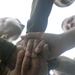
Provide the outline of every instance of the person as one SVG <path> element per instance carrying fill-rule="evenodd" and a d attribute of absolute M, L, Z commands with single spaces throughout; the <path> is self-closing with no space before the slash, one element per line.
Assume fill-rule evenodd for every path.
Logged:
<path fill-rule="evenodd" d="M 29 20 L 27 24 L 27 32 L 37 31 L 41 32 L 40 31 L 44 32 L 46 28 L 47 24 L 48 17 L 51 12 L 53 4 L 54 3 L 58 6 L 62 7 L 62 4 L 65 4 L 67 7 L 67 5 L 71 5 L 74 1 L 75 0 L 68 0 L 70 1 L 66 0 L 67 1 L 63 0 L 42 0 L 44 1 L 40 0 L 42 1 L 38 0 L 33 0 L 32 6 L 30 19 Z M 6 17 L 2 17 L 4 18 L 0 18 L 0 37 L 2 37 L 3 39 L 3 37 L 10 41 L 16 40 L 18 38 L 22 31 L 24 27 L 24 25 L 16 18 Z M 46 9 L 47 8 L 49 9 Z"/>
<path fill-rule="evenodd" d="M 20 49 L 18 49 L 22 46 L 17 45 L 17 46 L 11 43 L 10 42 L 11 42 L 16 39 L 18 38 L 19 34 L 20 35 L 24 27 L 24 25 L 22 25 L 19 21 L 19 20 L 12 18 L 7 17 L 5 18 L 1 18 L 0 21 L 1 25 L 0 23 L 0 29 L 1 27 L 0 32 L 0 38 L 1 36 L 0 40 L 1 46 L 0 48 L 3 50 L 0 50 L 0 56 L 1 54 L 0 59 L 1 63 L 0 64 L 1 65 L 0 68 L 1 69 L 0 72 L 1 75 L 5 75 L 8 71 L 9 69 L 13 69 L 15 66 L 16 60 L 16 56 Z M 30 48 L 28 45 L 28 50 Z M 24 47 L 23 45 L 22 49 Z M 16 36 L 17 36 L 17 37 L 13 37 Z M 46 42 L 41 42 L 44 43 Z M 15 31 L 16 33 L 14 33 Z M 11 41 L 9 42 L 7 41 Z M 17 32 L 16 31 L 17 29 Z"/>
<path fill-rule="evenodd" d="M 44 1 L 40 0 L 33 0 L 31 12 L 30 18 L 27 23 L 27 33 L 32 32 L 44 32 L 47 26 L 48 19 L 50 12 L 51 14 L 52 7 L 54 3 L 58 6 L 61 7 L 65 7 L 71 5 L 75 0 L 68 0 L 70 1 L 66 0 L 42 0 Z M 27 39 L 26 38 L 26 40 L 27 40 Z M 38 50 L 37 49 L 37 51 L 38 51 Z"/>
<path fill-rule="evenodd" d="M 34 54 L 34 50 L 35 50 L 37 44 L 36 39 L 35 41 L 34 40 L 31 40 L 31 39 L 28 41 L 28 43 L 27 43 L 27 48 L 25 48 L 23 46 L 22 47 L 18 45 L 17 46 L 11 43 L 12 43 L 7 41 L 7 40 L 0 38 L 0 48 L 1 50 L 0 50 L 0 75 L 6 75 L 8 73 L 8 71 L 10 71 L 10 75 L 12 75 L 13 73 L 16 73 L 18 75 L 18 72 L 16 73 L 16 71 L 14 71 L 16 67 L 15 64 L 16 63 L 16 65 L 19 63 L 16 63 L 16 59 L 18 52 L 22 50 L 23 52 L 24 53 L 25 50 L 25 56 L 24 56 L 25 58 L 22 64 L 23 69 L 25 69 L 23 65 L 25 65 L 25 63 L 24 62 L 27 62 L 28 63 L 27 60 L 28 60 L 28 58 L 30 57 L 30 60 L 38 60 L 36 59 L 37 55 L 39 57 L 40 56 L 39 60 L 41 61 L 39 63 L 40 63 L 40 68 L 42 69 L 39 71 L 39 75 L 44 75 L 47 74 L 47 62 L 46 62 L 46 58 L 45 57 L 42 57 L 40 56 L 42 54 L 38 55 L 37 54 L 36 55 Z M 34 74 L 37 70 L 33 68 L 30 70 L 30 67 L 28 69 L 29 69 L 29 71 L 28 72 L 30 71 L 30 73 L 27 74 L 27 75 L 31 73 L 32 75 L 36 75 Z M 35 63 L 35 61 L 33 61 L 33 63 L 35 63 L 32 67 L 35 67 L 37 62 Z M 28 51 L 30 51 L 31 52 L 31 55 L 28 55 Z M 44 50 L 46 50 L 47 49 L 47 46 L 44 47 L 45 48 Z M 27 60 L 25 61 L 26 58 L 26 55 L 28 57 Z M 34 44 L 32 46 L 31 43 L 33 43 L 33 41 L 34 41 Z M 33 47 L 33 50 L 29 48 Z M 31 63 L 32 66 L 32 62 L 28 62 Z M 39 44 L 39 41 L 38 41 Z M 18 65 L 21 66 L 21 65 Z M 43 42 L 43 43 L 45 43 Z M 27 51 L 27 50 L 29 50 Z M 42 64 L 42 63 L 44 63 Z M 43 66 L 43 65 L 45 65 Z M 19 69 L 17 68 L 19 70 Z M 23 70 L 23 71 L 25 71 Z M 43 47 L 43 46 L 42 46 Z M 46 48 L 45 48 L 46 47 Z M 23 54 L 22 55 L 23 55 Z M 31 59 L 32 58 L 32 59 Z M 22 61 L 22 60 L 21 60 Z M 29 64 L 28 64 L 29 65 Z M 14 70 L 13 69 L 14 69 Z M 34 70 L 33 70 L 34 69 Z M 10 70 L 11 70 L 11 71 Z M 31 72 L 32 72 L 32 73 Z M 25 73 L 24 73 L 25 74 Z M 22 75 L 23 75 L 23 74 Z"/>
<path fill-rule="evenodd" d="M 58 56 L 64 52 L 74 47 L 75 46 L 75 42 L 74 39 L 75 41 L 75 36 L 74 31 L 75 33 L 75 28 L 72 28 L 72 29 L 64 33 L 60 34 L 53 34 L 49 33 L 37 32 L 32 32 L 27 34 L 27 35 L 21 37 L 24 39 L 32 39 L 45 40 L 48 44 L 50 51 L 49 49 L 50 53 L 50 58 L 54 58 Z M 38 54 L 39 50 L 38 50 L 40 47 L 40 45 L 38 45 L 35 50 L 35 52 L 37 52 Z"/>
<path fill-rule="evenodd" d="M 60 7 L 66 7 L 72 4 L 75 0 L 55 0 L 55 4 Z"/>
<path fill-rule="evenodd" d="M 61 26 L 64 32 L 65 32 L 75 27 L 75 15 L 73 15 L 67 18 L 63 21 Z"/>
<path fill-rule="evenodd" d="M 0 50 L 0 54 L 1 56 L 0 56 L 1 63 L 0 64 L 1 64 L 0 70 L 1 69 L 0 72 L 2 75 L 3 71 L 6 65 L 7 65 L 7 67 L 9 67 L 11 69 L 15 68 L 13 66 L 15 66 L 15 61 L 16 61 L 16 58 L 15 58 L 17 54 L 16 54 L 18 52 L 18 49 L 16 48 L 16 46 L 11 43 L 7 42 L 6 40 L 13 41 L 13 40 L 16 40 L 18 37 L 20 35 L 23 29 L 24 26 L 21 24 L 21 22 L 18 20 L 13 18 L 9 18 L 9 17 L 2 18 L 0 19 L 0 37 L 1 37 L 0 40 L 1 41 L 1 45 L 0 45 L 1 46 L 0 49 L 2 49 L 2 50 Z M 1 38 L 5 38 L 6 40 L 1 39 Z M 33 31 L 35 28 L 33 28 Z M 30 28 L 29 30 L 31 30 Z M 15 61 L 13 59 L 15 59 Z M 14 29 L 16 29 L 14 30 Z M 18 30 L 16 31 L 16 30 Z M 14 32 L 12 33 L 12 32 Z M 5 44 L 3 45 L 3 44 Z M 9 59 L 11 59 L 9 60 Z M 13 61 L 11 62 L 11 61 Z M 27 25 L 28 26 L 28 25 Z M 29 27 L 28 28 L 29 28 Z M 27 29 L 28 30 L 28 29 Z M 7 48 L 6 47 L 7 47 Z M 6 49 L 5 49 L 6 48 Z M 10 48 L 11 48 L 11 49 Z M 4 68 L 3 67 L 4 67 Z"/>
<path fill-rule="evenodd" d="M 47 33 L 49 34 L 45 33 L 38 32 L 34 33 L 29 33 L 25 36 L 22 36 L 23 40 L 24 38 L 27 39 L 32 39 L 30 38 L 34 39 L 37 39 L 42 40 L 40 39 L 44 40 L 49 44 L 50 48 L 51 55 L 50 56 L 50 60 L 52 58 L 56 58 L 57 57 L 61 54 L 67 50 L 68 50 L 74 47 L 75 43 L 74 40 L 75 36 L 74 38 L 75 27 L 74 29 L 75 25 L 75 16 L 74 15 L 70 17 L 65 19 L 62 23 L 62 29 L 66 32 L 64 33 L 56 35 L 58 34 L 51 34 Z M 37 50 L 41 47 L 40 46 L 39 44 L 35 50 L 38 54 L 39 51 Z M 58 65 L 58 69 L 60 69 L 62 71 L 60 67 Z M 70 63 L 72 66 L 73 64 L 72 63 L 74 62 Z M 65 62 L 61 60 L 62 62 L 61 63 Z M 59 70 L 57 73 L 60 74 L 58 72 L 60 72 Z M 75 74 L 73 73 L 75 72 L 71 73 L 71 74 Z M 58 57 L 61 58 L 63 57 Z M 55 71 L 57 70 L 56 68 Z M 71 72 L 70 70 L 69 72 Z"/>
<path fill-rule="evenodd" d="M 17 40 L 21 33 L 24 27 L 23 23 L 22 25 L 21 23 L 18 19 L 14 18 L 6 17 L 2 18 L 0 18 L 0 37 L 5 39 L 11 42 Z"/>
<path fill-rule="evenodd" d="M 6 40 L 8 40 L 8 41 L 13 41 L 13 40 L 16 40 L 21 33 L 23 29 L 24 26 L 21 24 L 21 22 L 18 20 L 13 18 L 9 18 L 9 17 L 2 18 L 0 19 L 0 36 L 1 38 L 5 38 Z M 9 47 L 10 45 L 7 44 L 7 41 L 5 42 L 6 44 L 5 45 L 7 45 L 9 49 L 9 50 L 7 48 L 6 51 L 3 50 L 3 52 L 2 51 L 0 52 L 1 53 L 1 56 L 0 57 L 1 57 L 1 60 L 2 61 L 1 64 L 3 64 L 4 66 L 6 66 L 8 62 L 5 63 L 5 61 L 9 60 L 7 58 L 4 58 L 4 57 L 9 57 L 9 56 L 11 57 L 13 57 L 13 58 L 9 58 L 12 59 L 9 62 L 10 65 L 12 66 L 16 64 L 13 63 L 14 61 L 13 61 L 13 58 L 15 58 L 16 56 L 14 56 L 14 55 L 17 55 L 17 54 L 13 54 L 13 56 L 10 56 L 12 52 L 15 50 L 15 53 L 16 53 L 16 46 L 15 46 L 12 44 L 13 47 L 15 48 L 11 50 Z M 1 39 L 2 43 L 4 43 L 5 40 Z M 5 52 L 6 53 L 6 56 L 4 56 L 5 54 L 3 54 Z M 3 48 L 3 46 L 1 46 L 1 49 Z M 11 69 L 10 66 L 8 65 L 9 68 Z M 27 30 L 31 30 L 31 29 L 27 29 Z M 33 28 L 33 30 L 36 28 Z M 11 65 L 10 63 L 12 63 Z M 2 68 L 2 65 L 1 68 Z M 31 19 L 32 20 L 32 18 Z M 16 31 L 16 30 L 18 30 Z M 5 47 L 6 48 L 6 46 Z M 9 52 L 7 53 L 7 52 Z M 12 60 L 12 62 L 11 61 Z M 28 26 L 28 25 L 27 25 Z M 28 27 L 29 28 L 29 27 Z M 13 33 L 12 32 L 13 32 Z M 3 41 L 2 40 L 3 40 Z M 11 47 L 12 48 L 12 47 Z M 10 51 L 9 51 L 10 50 Z M 13 56 L 14 56 L 14 57 Z M 2 57 L 3 57 L 3 58 Z M 1 73 L 1 72 L 0 73 Z"/>
<path fill-rule="evenodd" d="M 45 29 L 43 29 L 43 32 Z M 28 31 L 28 32 L 31 32 L 31 31 Z M 36 22 L 35 20 L 34 22 Z M 31 24 L 30 22 L 29 24 Z M 34 24 L 35 26 L 36 24 Z M 30 28 L 29 30 L 31 30 Z M 52 4 L 52 1 L 51 1 Z M 33 19 L 34 19 L 34 16 Z M 40 25 L 40 24 L 37 24 Z M 43 22 L 45 22 L 43 21 Z M 51 5 L 51 4 L 50 5 Z M 34 14 L 35 15 L 35 14 Z M 39 22 L 38 22 L 39 23 Z M 42 23 L 41 23 L 42 24 Z M 35 29 L 35 28 L 34 28 Z M 38 29 L 38 28 L 37 29 Z M 27 29 L 28 30 L 28 29 Z M 37 30 L 38 31 L 38 30 Z"/>
<path fill-rule="evenodd" d="M 54 69 L 53 71 L 55 75 L 59 74 L 58 75 L 64 74 L 65 75 L 67 74 L 70 75 L 75 75 L 75 72 L 73 70 L 75 67 L 75 63 L 74 65 L 75 61 L 74 59 L 71 59 L 67 57 L 63 56 L 60 56 L 56 59 L 59 59 L 57 60 L 61 62 L 60 63 L 59 67 Z M 75 27 L 75 15 L 71 15 L 73 16 L 68 17 L 65 19 L 63 21 L 61 26 L 64 32 L 68 32 L 66 31 L 70 30 Z"/>
<path fill-rule="evenodd" d="M 52 44 L 54 44 L 54 52 L 52 51 L 53 53 L 50 54 L 53 54 L 54 56 L 53 56 L 52 59 L 53 57 L 56 57 L 58 56 L 61 54 L 60 52 L 57 52 L 59 50 L 60 51 L 60 50 L 64 50 L 63 52 L 65 51 L 66 47 L 68 50 L 69 48 L 74 46 L 73 44 L 75 43 L 71 43 L 72 41 L 70 42 L 71 43 L 70 45 L 72 46 L 70 46 L 69 47 L 67 45 L 69 45 L 67 42 L 69 42 L 68 40 L 70 39 L 70 40 L 72 40 L 72 37 L 69 38 L 69 39 L 68 39 L 68 37 L 67 37 L 67 41 L 66 41 L 66 38 L 64 39 L 63 37 L 61 41 L 61 38 L 57 37 L 56 36 L 59 36 L 59 35 L 51 34 L 51 37 L 49 37 L 49 35 L 47 33 L 40 33 L 40 32 L 39 33 L 37 32 L 37 33 L 30 33 L 26 35 L 25 37 L 22 37 L 22 38 L 26 38 L 26 39 L 28 38 L 31 37 L 32 40 L 34 37 L 35 39 L 40 39 L 40 40 L 42 39 L 42 40 L 46 40 L 48 42 L 50 41 L 50 44 L 53 46 Z M 74 16 L 68 19 L 67 21 L 66 20 L 64 21 L 62 27 L 65 28 L 67 24 L 66 23 L 69 23 L 67 22 L 69 20 L 70 22 L 69 22 L 71 24 L 73 23 L 74 24 Z M 66 34 L 69 36 L 70 35 L 70 37 L 72 32 L 74 33 L 74 29 L 68 32 L 66 32 Z M 37 47 L 37 49 L 34 50 L 38 53 L 37 51 L 38 51 L 39 48 L 40 48 L 40 45 Z M 67 43 L 65 47 L 65 44 L 61 43 L 62 40 L 64 41 L 64 43 Z M 59 42 L 60 44 L 63 44 L 64 48 L 62 47 L 62 45 L 60 47 Z M 66 36 L 65 33 L 62 34 L 61 35 L 65 35 Z M 59 53 L 58 55 L 57 54 L 55 55 L 55 53 Z M 58 43 L 58 45 L 55 42 L 57 42 Z M 50 55 L 50 58 L 51 58 L 51 55 Z M 57 68 L 60 69 L 60 67 Z M 75 27 L 73 26 L 72 28 Z M 59 48 L 61 47 L 62 49 Z M 51 38 L 51 40 L 49 40 Z M 64 37 L 64 36 L 61 36 Z M 59 39 L 60 39 L 60 42 Z M 55 44 L 56 44 L 56 47 Z M 59 65 L 62 66 L 62 65 Z M 52 39 L 54 39 L 52 40 Z M 57 50 L 55 51 L 55 50 Z M 66 23 L 65 22 L 66 22 Z M 65 23 L 65 24 L 64 23 Z M 64 26 L 65 26 L 65 27 Z M 42 36 L 41 36 L 42 35 Z M 40 37 L 39 36 L 40 36 Z M 55 37 L 54 37 L 55 36 Z M 58 40 L 58 41 L 57 40 Z M 74 41 L 73 41 L 74 42 Z M 51 44 L 52 43 L 52 44 Z M 72 45 L 71 45 L 72 44 Z M 72 45 L 73 45 L 73 46 Z M 51 46 L 50 46 L 51 47 Z M 39 47 L 39 48 L 38 47 Z M 50 48 L 51 49 L 51 48 Z M 58 49 L 57 49 L 58 48 Z M 65 49 L 64 48 L 65 48 Z M 53 49 L 52 49 L 53 50 Z M 51 51 L 50 52 L 51 52 Z M 54 53 L 54 54 L 53 53 Z M 62 63 L 62 62 L 61 62 Z M 70 63 L 71 64 L 71 63 Z M 56 72 L 55 73 L 56 73 Z"/>
<path fill-rule="evenodd" d="M 74 72 L 75 66 L 75 60 L 65 56 L 60 56 L 58 57 L 57 58 L 58 63 L 59 61 L 59 66 L 57 68 L 53 69 L 53 71 L 54 75 L 75 75 L 75 70 Z"/>
<path fill-rule="evenodd" d="M 6 38 L 6 40 L 13 41 L 13 40 L 16 40 L 18 37 L 20 35 L 23 29 L 24 26 L 21 24 L 21 22 L 18 20 L 16 19 L 8 17 L 2 18 L 0 19 L 0 36 L 1 38 Z M 8 56 L 5 56 L 5 57 L 9 57 L 9 56 L 11 57 L 10 55 L 11 55 L 12 51 L 16 49 L 16 46 L 14 47 L 14 45 L 12 44 L 13 47 L 15 48 L 15 49 L 11 50 L 13 48 L 11 47 L 11 49 L 9 48 L 10 45 L 7 44 L 7 41 L 3 40 L 3 39 L 0 39 L 2 41 L 2 43 L 4 43 L 4 41 L 5 41 L 5 45 L 7 45 L 10 50 L 10 51 L 7 48 L 6 51 L 3 50 L 3 53 L 1 53 L 2 52 L 2 49 L 0 53 L 4 55 L 0 56 L 0 57 L 3 57 L 3 58 L 1 58 L 1 61 L 2 61 L 2 59 L 4 59 L 4 57 L 3 56 L 6 54 L 3 54 L 5 52 L 7 53 L 6 55 Z M 35 29 L 37 29 L 39 27 L 35 28 L 36 26 L 36 24 L 32 28 L 34 29 L 30 29 L 29 25 L 27 24 L 27 32 L 31 32 L 33 30 L 35 31 Z M 36 17 L 34 13 L 37 11 L 35 10 L 35 11 L 32 16 L 35 16 L 36 19 Z M 30 18 L 31 21 L 35 18 L 33 17 Z M 31 14 L 32 14 L 34 8 L 32 8 L 32 11 Z M 29 21 L 28 22 L 30 25 L 32 25 L 32 23 L 29 23 Z M 45 0 L 43 4 L 47 2 Z M 4 47 L 1 45 L 1 49 Z M 37 1 L 34 0 L 33 3 Z M 37 23 L 39 23 L 39 21 L 38 20 L 35 20 L 38 21 Z M 53 2 L 53 0 L 49 2 Z M 16 32 L 12 34 L 12 32 Z M 11 66 L 15 64 L 11 64 Z M 32 7 L 35 7 L 32 5 Z M 41 27 L 41 30 L 42 30 L 42 27 Z M 36 30 L 36 31 L 39 31 L 39 30 Z M 37 3 L 37 5 L 39 4 Z M 7 52 L 9 52 L 9 54 Z M 5 59 L 6 61 L 7 59 Z M 6 63 L 4 63 L 5 65 Z M 44 31 L 45 29 L 43 30 Z M 52 3 L 51 4 L 52 5 Z M 15 28 L 13 29 L 13 28 Z M 16 30 L 18 30 L 16 31 Z M 13 60 L 12 61 L 13 62 Z M 39 1 L 38 1 L 39 2 Z M 37 6 L 38 7 L 38 6 Z M 40 8 L 40 7 L 39 7 Z M 50 7 L 51 8 L 51 7 Z M 38 11 L 38 10 L 37 10 Z M 39 13 L 40 14 L 40 13 Z M 34 21 L 35 22 L 35 21 Z M 38 24 L 39 25 L 39 24 Z M 41 25 L 42 25 L 42 24 Z M 16 52 L 15 52 L 16 53 Z M 10 54 L 10 55 L 9 54 Z M 14 58 L 14 57 L 13 57 Z M 4 61 L 5 62 L 5 61 Z M 2 62 L 3 63 L 3 62 Z M 9 63 L 10 64 L 10 63 Z"/>
<path fill-rule="evenodd" d="M 27 24 L 27 33 L 29 33 L 29 32 L 36 32 L 39 31 L 39 32 L 44 32 L 47 26 L 48 17 L 50 13 L 53 5 L 53 6 L 54 0 L 51 1 L 51 0 L 48 1 L 46 0 L 46 1 L 44 0 L 44 1 L 41 0 L 40 2 L 39 0 L 33 0 L 33 4 L 32 4 L 32 11 L 31 11 L 31 15 L 30 18 Z M 60 2 L 62 2 L 62 5 L 66 4 L 68 6 L 74 2 L 74 0 L 69 1 L 69 2 L 67 1 L 67 2 L 59 0 L 59 3 L 57 3 L 58 1 L 55 1 L 55 3 L 57 5 L 57 4 L 60 4 Z M 62 7 L 62 6 L 58 5 L 59 6 Z M 66 3 L 68 3 L 68 5 Z M 39 18 L 39 16 L 41 17 Z M 63 3 L 65 3 L 63 4 Z M 38 17 L 36 18 L 36 17 Z M 70 2 L 70 3 L 69 3 Z M 42 5 L 42 6 L 41 6 Z M 46 5 L 46 6 L 45 6 Z M 63 7 L 64 7 L 64 6 Z M 48 9 L 47 8 L 48 8 Z M 27 40 L 27 39 L 26 40 Z M 36 51 L 36 50 L 35 50 Z M 38 50 L 37 50 L 38 51 Z M 40 50 L 41 51 L 41 50 Z M 30 53 L 30 52 L 29 53 Z M 37 53 L 38 53 L 38 52 Z"/>

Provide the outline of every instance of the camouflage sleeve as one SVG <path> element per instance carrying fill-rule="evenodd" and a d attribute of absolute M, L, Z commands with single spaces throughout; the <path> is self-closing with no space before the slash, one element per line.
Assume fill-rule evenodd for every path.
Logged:
<path fill-rule="evenodd" d="M 30 32 L 44 32 L 46 29 L 49 15 L 51 12 L 54 1 L 55 0 L 33 0 L 31 14 L 30 19 L 27 24 L 27 33 Z"/>

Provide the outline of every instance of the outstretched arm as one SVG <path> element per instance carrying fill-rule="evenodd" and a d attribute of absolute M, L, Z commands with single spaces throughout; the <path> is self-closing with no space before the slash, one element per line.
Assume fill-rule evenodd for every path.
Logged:
<path fill-rule="evenodd" d="M 39 32 L 34 33 L 33 31 L 33 33 L 29 33 L 26 35 L 24 35 L 26 36 L 22 38 L 29 39 L 35 39 L 44 40 L 48 43 L 49 47 L 50 54 L 50 58 L 53 58 L 58 56 L 64 52 L 74 47 L 75 47 L 75 28 L 72 29 L 64 33 L 60 34 L 56 35 L 58 34 L 51 34 Z M 38 50 L 40 47 L 40 45 L 38 45 L 35 50 L 36 52 L 40 51 Z"/>

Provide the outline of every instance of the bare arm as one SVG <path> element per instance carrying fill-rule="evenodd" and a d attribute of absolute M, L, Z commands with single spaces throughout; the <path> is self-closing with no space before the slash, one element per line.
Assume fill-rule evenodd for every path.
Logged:
<path fill-rule="evenodd" d="M 29 33 L 23 38 L 28 39 L 35 39 L 44 40 L 48 43 L 49 47 L 50 54 L 50 58 L 53 58 L 58 56 L 64 52 L 74 47 L 75 47 L 75 28 L 73 28 L 73 29 L 64 33 L 60 34 L 56 35 L 58 34 L 51 34 L 39 32 L 33 33 Z M 35 51 L 37 52 L 40 50 L 38 50 L 40 47 L 40 45 L 36 47 Z"/>

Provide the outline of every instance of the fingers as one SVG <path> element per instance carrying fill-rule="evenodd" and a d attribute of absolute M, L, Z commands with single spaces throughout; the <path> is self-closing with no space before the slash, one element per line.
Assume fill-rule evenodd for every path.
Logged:
<path fill-rule="evenodd" d="M 35 39 L 34 42 L 32 54 L 32 58 L 36 57 L 37 55 L 37 53 L 39 53 L 43 50 L 44 46 L 46 43 L 43 39 L 41 42 L 39 40 Z"/>
<path fill-rule="evenodd" d="M 26 75 L 27 72 L 29 67 L 30 61 L 30 57 L 24 56 L 24 57 L 21 69 L 21 75 Z"/>
<path fill-rule="evenodd" d="M 38 45 L 35 50 L 36 53 L 38 53 L 42 51 L 44 46 L 46 43 L 43 39 Z"/>
<path fill-rule="evenodd" d="M 31 39 L 27 40 L 29 39 L 26 40 L 26 38 L 23 42 L 23 47 L 27 46 L 26 47 L 25 50 L 26 48 L 26 54 L 27 56 L 31 56 L 31 52 L 32 53 L 32 57 L 36 57 L 37 54 L 35 53 L 38 53 L 42 51 L 44 46 L 46 43 L 43 39 L 40 43 L 40 40 L 34 39 L 35 40 Z M 31 51 L 32 50 L 34 51 Z"/>
<path fill-rule="evenodd" d="M 28 45 L 26 45 L 29 40 L 30 39 L 34 38 L 34 39 L 35 41 L 34 40 L 34 45 L 33 46 L 35 51 L 32 53 L 32 56 L 35 57 L 37 55 L 35 54 L 41 52 L 41 51 L 44 46 L 44 45 L 46 42 L 42 40 L 41 43 L 40 41 L 42 39 L 39 39 L 40 44 L 39 42 L 38 44 L 38 41 L 36 40 L 35 39 L 35 38 L 38 39 L 38 38 L 42 38 L 43 34 L 42 32 L 34 32 L 36 33 L 32 32 L 30 33 L 26 34 L 28 35 L 22 36 L 20 37 L 25 40 L 26 40 L 24 45 L 24 47 Z M 28 52 L 27 55 L 30 54 L 30 50 L 29 52 L 27 51 Z M 29 48 L 31 47 L 26 47 Z M 33 43 L 32 42 L 32 44 L 33 44 Z M 36 48 L 36 49 L 35 50 L 35 48 Z"/>
<path fill-rule="evenodd" d="M 26 50 L 27 45 L 28 41 L 29 40 L 25 38 L 24 40 L 23 38 L 23 42 L 22 40 L 24 50 Z"/>
<path fill-rule="evenodd" d="M 43 50 L 43 54 L 46 61 L 50 56 L 50 51 L 48 47 L 48 44 L 45 44 Z"/>
<path fill-rule="evenodd" d="M 38 55 L 37 54 L 35 51 L 35 47 L 36 48 L 40 41 L 36 39 L 34 41 L 32 53 L 31 57 L 34 58 Z"/>
<path fill-rule="evenodd" d="M 39 69 L 40 69 L 39 60 L 38 56 L 36 57 L 31 59 L 31 66 L 30 70 L 27 75 L 38 75 Z"/>
<path fill-rule="evenodd" d="M 33 47 L 34 40 L 32 39 L 30 39 L 27 44 L 26 51 L 23 61 L 22 66 L 21 74 L 24 75 L 26 74 L 29 67 L 30 67 L 30 63 L 31 57 L 30 58 Z"/>
<path fill-rule="evenodd" d="M 22 63 L 24 55 L 25 54 L 23 50 L 19 51 L 19 52 L 17 56 L 17 59 L 15 69 L 19 71 L 21 70 Z"/>
<path fill-rule="evenodd" d="M 40 60 L 40 72 L 39 72 L 39 75 L 46 75 L 48 73 L 48 63 L 47 63 L 48 55 L 46 51 L 48 50 L 48 44 L 45 44 L 41 53 L 41 55 L 39 55 L 40 56 L 39 58 L 40 58 L 39 60 Z M 42 55 L 42 56 L 41 55 Z"/>
<path fill-rule="evenodd" d="M 34 40 L 32 39 L 28 40 L 28 41 L 26 49 L 26 56 L 31 56 L 32 51 L 33 47 Z"/>

